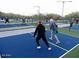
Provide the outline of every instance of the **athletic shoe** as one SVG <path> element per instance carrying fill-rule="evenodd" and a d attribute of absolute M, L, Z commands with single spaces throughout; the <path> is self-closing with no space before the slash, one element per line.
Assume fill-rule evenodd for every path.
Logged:
<path fill-rule="evenodd" d="M 52 37 L 48 38 L 52 40 Z"/>
<path fill-rule="evenodd" d="M 56 41 L 56 44 L 60 44 L 59 40 L 57 43 Z"/>
<path fill-rule="evenodd" d="M 49 47 L 48 49 L 49 51 L 53 49 Z"/>
<path fill-rule="evenodd" d="M 37 49 L 40 49 L 41 47 L 42 46 L 37 46 Z"/>

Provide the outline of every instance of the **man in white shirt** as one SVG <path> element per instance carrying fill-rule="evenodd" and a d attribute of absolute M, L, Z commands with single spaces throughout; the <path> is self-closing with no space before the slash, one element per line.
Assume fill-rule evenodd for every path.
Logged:
<path fill-rule="evenodd" d="M 58 32 L 58 27 L 55 22 L 54 19 L 51 18 L 50 21 L 50 25 L 49 23 L 50 26 L 51 38 L 50 37 L 51 40 L 54 39 L 56 40 L 56 44 L 59 44 L 60 42 L 58 39 L 57 35 L 56 35 Z"/>

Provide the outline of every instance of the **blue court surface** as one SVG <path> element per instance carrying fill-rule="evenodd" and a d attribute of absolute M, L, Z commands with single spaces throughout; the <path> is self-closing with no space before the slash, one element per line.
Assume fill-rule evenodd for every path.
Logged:
<path fill-rule="evenodd" d="M 54 40 L 51 40 L 49 39 L 50 35 L 49 36 L 50 32 L 48 30 L 46 33 L 46 36 L 50 46 L 52 47 L 52 50 L 50 51 L 48 51 L 46 46 L 42 40 L 40 40 L 41 49 L 39 50 L 36 49 L 36 43 L 35 39 L 32 35 L 32 33 L 28 33 L 19 35 L 12 36 L 0 38 L 0 54 L 2 58 L 58 58 L 62 55 L 68 51 L 76 45 L 79 44 L 79 38 L 72 37 L 64 34 L 60 33 L 57 35 L 59 39 L 61 42 L 61 44 L 56 45 Z"/>
<path fill-rule="evenodd" d="M 25 26 L 29 26 L 29 24 L 0 24 L 0 28 L 5 28 L 16 27 Z"/>
<path fill-rule="evenodd" d="M 77 25 L 75 25 L 71 27 L 71 30 L 79 31 L 79 24 Z M 64 27 L 67 28 L 69 29 L 69 27 Z"/>

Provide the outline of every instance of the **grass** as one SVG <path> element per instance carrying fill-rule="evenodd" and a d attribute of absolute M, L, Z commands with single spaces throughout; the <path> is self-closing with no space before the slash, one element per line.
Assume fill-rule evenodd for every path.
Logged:
<path fill-rule="evenodd" d="M 77 37 L 79 36 L 79 31 L 73 31 L 72 29 L 69 33 L 69 29 L 59 28 L 59 32 L 63 32 L 63 33 L 71 35 Z"/>
<path fill-rule="evenodd" d="M 30 23 L 31 25 L 36 26 L 37 26 L 37 23 Z"/>
<path fill-rule="evenodd" d="M 63 58 L 79 58 L 79 46 L 77 47 L 69 52 L 69 53 L 64 56 Z"/>
<path fill-rule="evenodd" d="M 69 29 L 59 28 L 58 31 L 66 34 L 71 35 L 77 37 L 79 37 L 79 31 L 75 31 L 71 30 L 69 33 Z M 49 30 L 49 26 L 45 26 L 45 28 Z"/>

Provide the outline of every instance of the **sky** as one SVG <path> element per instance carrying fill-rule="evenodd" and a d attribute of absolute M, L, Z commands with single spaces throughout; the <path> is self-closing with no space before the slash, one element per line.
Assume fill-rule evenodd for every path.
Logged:
<path fill-rule="evenodd" d="M 79 6 L 78 8 L 79 4 L 79 0 L 0 0 L 0 10 L 1 12 L 10 13 L 19 14 L 24 15 L 28 15 L 26 16 L 31 15 L 38 14 L 38 12 L 39 8 L 35 6 L 40 6 L 40 13 L 42 14 L 46 14 L 53 13 L 58 14 L 62 16 L 62 2 L 58 2 L 61 1 L 73 1 L 71 2 L 65 2 L 64 7 L 64 9 L 63 16 L 73 12 L 79 11 Z"/>

